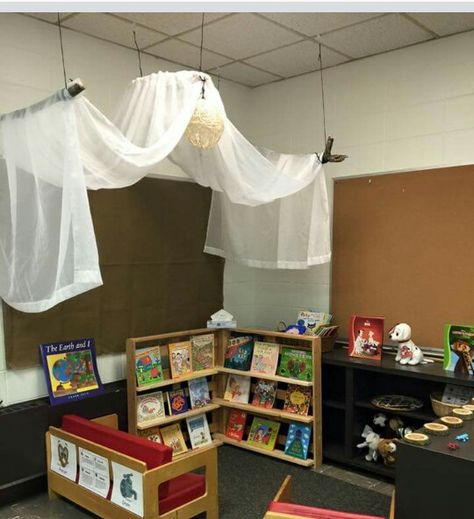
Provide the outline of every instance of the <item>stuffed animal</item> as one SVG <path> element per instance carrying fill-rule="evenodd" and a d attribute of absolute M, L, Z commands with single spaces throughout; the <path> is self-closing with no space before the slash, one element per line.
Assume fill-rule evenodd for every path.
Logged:
<path fill-rule="evenodd" d="M 377 448 L 381 438 L 379 434 L 375 433 L 369 425 L 366 425 L 361 435 L 365 440 L 363 443 L 357 444 L 357 448 L 363 448 L 368 447 L 368 452 L 364 458 L 368 461 L 377 461 L 378 457 L 378 453 Z"/>
<path fill-rule="evenodd" d="M 373 420 L 373 424 L 378 426 L 381 427 L 386 427 L 387 417 L 385 414 L 381 413 L 377 413 L 374 417 Z"/>
<path fill-rule="evenodd" d="M 378 452 L 381 456 L 385 465 L 388 466 L 393 466 L 396 461 L 396 455 L 395 455 L 397 448 L 396 443 L 397 439 L 381 439 L 378 444 L 377 449 Z"/>
<path fill-rule="evenodd" d="M 389 336 L 392 341 L 398 342 L 398 350 L 395 361 L 403 365 L 407 364 L 412 365 L 416 365 L 420 363 L 423 363 L 424 359 L 422 350 L 417 346 L 414 343 L 411 339 L 411 327 L 405 323 L 399 323 L 392 328 L 389 332 Z"/>

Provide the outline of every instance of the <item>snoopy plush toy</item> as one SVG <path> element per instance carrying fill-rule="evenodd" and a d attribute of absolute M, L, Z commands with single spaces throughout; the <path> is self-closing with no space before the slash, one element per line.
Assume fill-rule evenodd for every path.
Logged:
<path fill-rule="evenodd" d="M 416 365 L 424 362 L 424 358 L 422 350 L 417 346 L 414 343 L 411 339 L 411 327 L 405 323 L 399 323 L 392 328 L 389 332 L 390 339 L 398 343 L 398 351 L 395 360 L 401 364 Z"/>

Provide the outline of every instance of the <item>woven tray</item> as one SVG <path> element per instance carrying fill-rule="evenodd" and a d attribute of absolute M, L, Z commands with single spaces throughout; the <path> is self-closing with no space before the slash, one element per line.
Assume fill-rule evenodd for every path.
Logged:
<path fill-rule="evenodd" d="M 423 402 L 416 398 L 408 396 L 398 395 L 379 395 L 381 396 L 374 397 L 371 401 L 372 405 L 378 408 L 393 411 L 414 411 L 423 407 Z"/>

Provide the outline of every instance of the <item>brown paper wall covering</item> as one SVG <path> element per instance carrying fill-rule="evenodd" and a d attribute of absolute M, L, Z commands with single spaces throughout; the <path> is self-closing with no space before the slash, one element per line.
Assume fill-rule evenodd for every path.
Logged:
<path fill-rule="evenodd" d="M 223 305 L 223 259 L 203 253 L 211 195 L 211 191 L 192 183 L 151 179 L 145 179 L 128 189 L 92 191 L 89 195 L 104 285 L 58 305 L 49 311 L 37 314 L 20 313 L 3 303 L 7 364 L 10 369 L 39 365 L 39 344 L 83 337 L 95 337 L 98 354 L 124 352 L 126 338 L 205 326 L 207 318 Z"/>
<path fill-rule="evenodd" d="M 347 337 L 350 314 L 385 316 L 385 342 L 388 342 L 388 329 L 399 321 L 411 324 L 414 342 L 422 346 L 441 348 L 443 344 L 443 327 L 445 323 L 474 324 L 474 165 L 335 181 L 334 194 L 333 262 L 332 271 L 332 309 L 337 323 L 341 325 L 340 336 Z"/>

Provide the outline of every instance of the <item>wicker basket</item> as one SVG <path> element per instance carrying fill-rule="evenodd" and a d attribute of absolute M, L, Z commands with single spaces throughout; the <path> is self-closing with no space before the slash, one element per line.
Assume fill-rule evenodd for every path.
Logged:
<path fill-rule="evenodd" d="M 438 417 L 442 417 L 451 414 L 452 410 L 460 407 L 459 404 L 450 404 L 442 402 L 442 393 L 432 393 L 430 396 L 432 407 L 434 412 Z"/>

